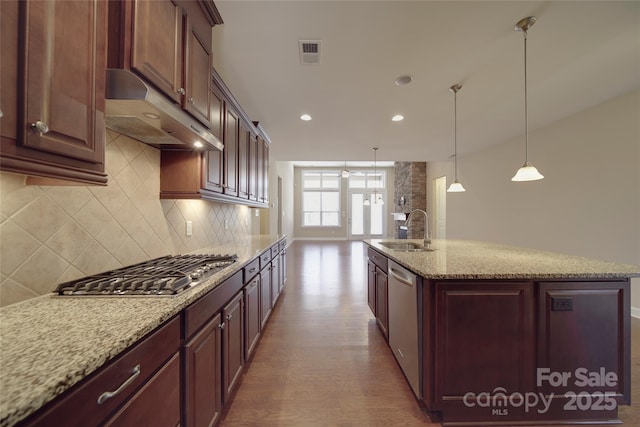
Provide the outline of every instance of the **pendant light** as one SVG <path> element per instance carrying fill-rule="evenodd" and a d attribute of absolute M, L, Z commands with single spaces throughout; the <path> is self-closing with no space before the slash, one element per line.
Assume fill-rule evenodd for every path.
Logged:
<path fill-rule="evenodd" d="M 350 172 L 347 168 L 347 163 L 345 160 L 345 165 L 344 169 L 343 169 L 341 174 L 342 178 L 349 178 L 350 174 Z"/>
<path fill-rule="evenodd" d="M 372 194 L 372 202 L 367 198 L 362 205 L 366 206 L 370 206 L 372 204 L 371 203 L 375 204 L 384 205 L 384 201 L 383 200 L 382 195 L 377 193 L 377 187 L 374 187 L 374 190 Z M 377 153 L 378 147 L 373 147 L 375 148 L 372 148 L 374 152 L 374 177 L 377 177 Z"/>
<path fill-rule="evenodd" d="M 466 191 L 461 183 L 457 179 L 457 92 L 463 87 L 457 84 L 450 87 L 450 91 L 454 93 L 454 181 L 447 190 L 447 192 L 464 192 Z"/>
<path fill-rule="evenodd" d="M 528 160 L 528 111 L 527 106 L 528 102 L 527 93 L 527 31 L 533 26 L 536 21 L 536 17 L 530 16 L 519 21 L 515 26 L 515 31 L 520 31 L 523 33 L 524 45 L 524 76 L 525 126 L 525 163 L 516 173 L 511 180 L 519 182 L 522 181 L 530 181 L 543 179 L 544 177 Z"/>

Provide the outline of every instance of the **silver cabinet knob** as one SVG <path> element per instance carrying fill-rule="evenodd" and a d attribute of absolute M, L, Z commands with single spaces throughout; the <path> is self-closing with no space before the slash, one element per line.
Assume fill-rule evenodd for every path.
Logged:
<path fill-rule="evenodd" d="M 225 324 L 224 322 L 218 325 L 219 330 L 220 329 L 224 329 L 225 328 Z"/>
<path fill-rule="evenodd" d="M 48 126 L 45 122 L 39 121 L 37 121 L 31 125 L 32 128 L 42 134 L 46 134 L 49 130 Z"/>
<path fill-rule="evenodd" d="M 186 92 L 184 88 L 180 87 L 182 88 L 179 88 L 177 92 L 182 95 L 185 95 Z"/>
<path fill-rule="evenodd" d="M 188 103 L 193 104 L 194 102 L 192 97 L 188 98 Z"/>

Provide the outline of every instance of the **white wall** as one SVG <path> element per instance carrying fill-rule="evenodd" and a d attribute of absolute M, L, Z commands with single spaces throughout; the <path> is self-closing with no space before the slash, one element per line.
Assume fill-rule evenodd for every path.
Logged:
<path fill-rule="evenodd" d="M 458 178 L 468 190 L 464 193 L 447 193 L 447 237 L 453 239 L 474 239 L 505 243 L 624 263 L 640 265 L 640 91 L 634 91 L 529 133 L 529 159 L 546 178 L 540 181 L 517 183 L 509 181 L 524 159 L 524 136 L 458 159 Z M 453 164 L 449 162 L 428 163 L 427 181 L 430 197 L 434 194 L 432 185 L 435 178 L 446 175 L 448 183 L 453 180 Z M 632 282 L 632 306 L 640 308 L 640 290 L 635 289 L 640 281 L 635 278 Z M 459 147 L 471 136 L 460 135 Z"/>

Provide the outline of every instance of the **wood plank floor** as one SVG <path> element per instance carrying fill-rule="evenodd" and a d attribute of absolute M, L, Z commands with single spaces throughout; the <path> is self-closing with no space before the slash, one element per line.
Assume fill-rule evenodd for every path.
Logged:
<path fill-rule="evenodd" d="M 245 373 L 241 386 L 221 425 L 225 427 L 240 426 L 430 426 L 435 426 L 419 408 L 401 371 L 377 327 L 367 304 L 366 246 L 361 242 L 336 242 L 296 241 L 287 249 L 288 281 L 262 337 L 253 359 Z M 632 319 L 632 402 L 638 402 L 640 395 L 640 320 Z M 640 426 L 640 411 L 637 405 L 620 407 L 620 416 L 625 425 Z"/>

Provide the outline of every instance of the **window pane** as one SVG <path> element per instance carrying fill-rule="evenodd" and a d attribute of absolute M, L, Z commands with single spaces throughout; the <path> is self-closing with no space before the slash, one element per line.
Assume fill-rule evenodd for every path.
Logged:
<path fill-rule="evenodd" d="M 339 192 L 322 192 L 322 210 L 326 212 L 327 211 L 332 211 L 336 212 L 340 210 L 339 205 Z"/>
<path fill-rule="evenodd" d="M 339 224 L 339 217 L 338 212 L 323 212 L 322 217 L 322 225 L 325 226 L 338 226 Z"/>
<path fill-rule="evenodd" d="M 305 172 L 303 175 L 303 188 L 321 188 L 321 173 L 317 172 Z"/>
<path fill-rule="evenodd" d="M 307 226 L 320 226 L 321 222 L 320 221 L 321 217 L 319 212 L 305 212 L 304 215 L 304 225 Z"/>
<path fill-rule="evenodd" d="M 370 173 L 368 176 L 367 187 L 370 188 L 384 188 L 384 182 L 382 173 Z"/>
<path fill-rule="evenodd" d="M 321 194 L 323 193 L 317 192 L 303 192 L 303 212 L 312 211 L 321 211 Z"/>
<path fill-rule="evenodd" d="M 354 173 L 356 172 L 350 174 L 349 181 L 349 187 L 352 188 L 365 188 L 366 182 L 366 176 L 362 173 Z"/>
<path fill-rule="evenodd" d="M 341 179 L 339 175 L 335 174 L 335 176 L 328 176 L 326 173 L 323 177 L 322 186 L 323 188 L 332 189 L 338 189 L 340 186 L 340 181 Z"/>

